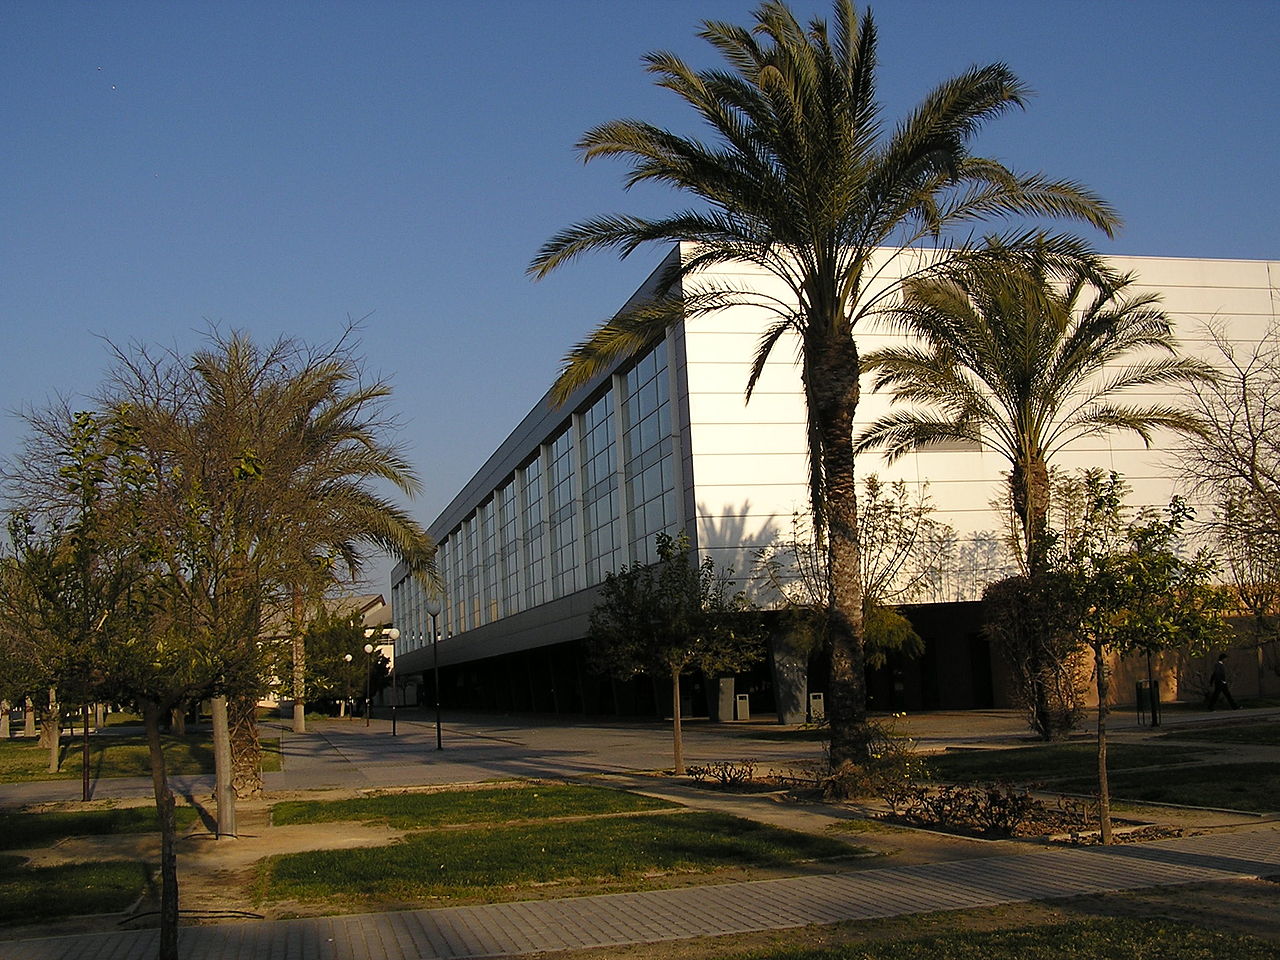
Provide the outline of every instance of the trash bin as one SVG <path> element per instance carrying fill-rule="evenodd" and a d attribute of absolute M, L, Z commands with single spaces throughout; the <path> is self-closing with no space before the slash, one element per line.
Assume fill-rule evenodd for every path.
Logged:
<path fill-rule="evenodd" d="M 737 694 L 735 697 L 735 720 L 750 720 L 749 694 Z"/>
<path fill-rule="evenodd" d="M 1152 679 L 1136 681 L 1136 706 L 1139 723 L 1154 726 L 1160 725 L 1160 706 L 1158 681 Z"/>
<path fill-rule="evenodd" d="M 813 723 L 821 721 L 825 719 L 825 709 L 824 694 L 821 692 L 814 692 L 809 694 L 809 722 Z"/>

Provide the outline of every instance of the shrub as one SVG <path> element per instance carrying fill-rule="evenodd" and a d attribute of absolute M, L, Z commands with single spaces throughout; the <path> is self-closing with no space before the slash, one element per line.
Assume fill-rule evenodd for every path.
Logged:
<path fill-rule="evenodd" d="M 709 782 L 721 788 L 731 788 L 751 783 L 755 777 L 756 762 L 753 758 L 739 761 L 717 761 L 702 765 L 692 765 L 687 768 L 687 773 L 697 783 Z"/>

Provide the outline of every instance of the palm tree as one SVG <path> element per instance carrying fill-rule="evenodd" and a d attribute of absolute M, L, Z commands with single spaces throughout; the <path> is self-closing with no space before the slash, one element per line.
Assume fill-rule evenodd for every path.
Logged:
<path fill-rule="evenodd" d="M 220 691 L 228 694 L 232 773 L 219 753 L 218 786 L 234 783 L 234 791 L 219 790 L 219 833 L 234 833 L 235 794 L 251 795 L 262 788 L 254 706 L 271 671 L 262 639 L 285 626 L 296 664 L 306 666 L 300 641 L 302 604 L 348 578 L 354 580 L 369 549 L 385 549 L 425 577 L 432 573 L 433 544 L 415 519 L 376 489 L 384 483 L 412 495 L 419 487 L 414 471 L 384 435 L 388 423 L 381 412 L 390 388 L 383 382 L 365 383 L 344 340 L 328 351 L 316 351 L 284 338 L 263 348 L 239 332 L 225 336 L 213 331 L 209 346 L 190 357 L 116 354 L 120 364 L 108 395 L 115 404 L 128 401 L 156 480 L 150 517 L 159 536 L 167 601 L 187 631 L 220 639 Z"/>
<path fill-rule="evenodd" d="M 853 426 L 861 369 L 854 331 L 895 296 L 902 276 L 929 274 L 970 255 L 955 230 L 1011 215 L 1076 218 L 1110 233 L 1119 220 L 1106 204 L 1078 184 L 1018 173 L 971 153 L 968 145 L 983 123 L 1023 104 L 1029 92 L 1004 64 L 974 67 L 939 86 L 889 133 L 876 98 L 876 30 L 869 11 L 859 19 L 850 0 L 835 0 L 834 30 L 817 18 L 805 30 L 783 2 L 768 0 L 754 13 L 754 28 L 707 21 L 699 34 L 723 56 L 730 69 L 695 71 L 671 53 L 652 53 L 645 59 L 657 82 L 684 100 L 715 133 L 715 143 L 704 143 L 637 120 L 613 120 L 586 133 L 577 146 L 586 160 L 617 156 L 631 163 L 627 185 L 657 181 L 694 196 L 702 205 L 664 217 L 605 216 L 564 229 L 543 246 L 529 268 L 538 277 L 591 250 L 615 250 L 625 257 L 648 242 L 690 242 L 689 256 L 678 256 L 653 300 L 604 324 L 569 353 L 554 392 L 561 401 L 600 370 L 651 345 L 666 327 L 721 307 L 750 302 L 771 312 L 746 381 L 748 399 L 774 347 L 785 338 L 796 346 L 806 403 L 811 507 L 832 587 L 825 634 L 831 665 L 828 699 L 833 770 L 867 757 L 862 611 L 858 572 Z M 787 285 L 787 302 L 697 280 L 699 269 L 736 261 L 752 263 Z M 1078 242 L 1058 236 L 1046 245 L 1063 258 L 1078 254 Z M 1005 246 L 1019 250 L 1031 234 L 1005 236 Z M 939 248 L 926 254 L 912 246 L 930 240 Z"/>
<path fill-rule="evenodd" d="M 421 487 L 414 471 L 396 447 L 385 442 L 380 435 L 384 425 L 376 413 L 391 391 L 387 382 L 361 383 L 349 356 L 337 355 L 307 359 L 293 376 L 262 386 L 262 403 L 277 413 L 270 420 L 271 436 L 266 440 L 274 482 L 271 494 L 274 504 L 271 538 L 278 548 L 291 598 L 289 625 L 292 667 L 293 727 L 295 733 L 305 733 L 305 633 L 308 616 L 335 581 L 357 582 L 370 548 L 404 561 L 412 572 L 430 576 L 435 548 L 412 514 L 376 489 L 381 484 L 413 497 Z M 202 355 L 196 367 L 212 380 L 220 376 L 219 364 L 236 344 L 232 340 L 218 353 Z"/>
<path fill-rule="evenodd" d="M 369 550 L 379 550 L 405 562 L 416 574 L 431 577 L 435 547 L 415 517 L 375 488 L 383 484 L 411 497 L 421 489 L 414 470 L 397 448 L 382 437 L 388 424 L 380 413 L 391 388 L 385 381 L 361 382 L 359 367 L 342 341 L 330 351 L 318 353 L 286 340 L 262 350 L 241 334 L 232 334 L 195 355 L 192 366 L 200 382 L 203 407 L 199 416 L 208 424 L 238 424 L 238 442 L 253 455 L 240 461 L 250 477 L 253 529 L 248 541 L 255 545 L 255 567 L 264 573 L 264 583 L 287 601 L 295 732 L 305 732 L 305 622 L 308 606 L 316 604 L 334 584 L 357 582 Z M 232 738 L 237 780 L 248 794 L 260 790 L 260 757 L 250 695 L 239 702 L 239 736 Z"/>
<path fill-rule="evenodd" d="M 875 351 L 864 358 L 864 369 L 874 373 L 874 390 L 893 390 L 892 401 L 912 403 L 912 409 L 893 411 L 866 429 L 856 441 L 859 453 L 880 446 L 889 463 L 908 452 L 951 441 L 969 442 L 1000 455 L 1009 463 L 1008 492 L 1018 523 L 1019 545 L 1029 572 L 1035 573 L 1049 506 L 1051 459 L 1067 445 L 1085 438 L 1122 430 L 1138 434 L 1148 446 L 1156 428 L 1195 432 L 1199 421 L 1188 411 L 1170 402 L 1124 403 L 1118 396 L 1127 391 L 1212 379 L 1212 367 L 1180 355 L 1158 294 L 1135 292 L 1135 276 L 1112 274 L 1087 258 L 1064 269 L 1025 256 L 1002 264 L 999 245 L 991 246 L 992 259 L 948 276 L 912 279 L 905 284 L 902 301 L 892 313 L 894 323 L 918 342 Z"/>

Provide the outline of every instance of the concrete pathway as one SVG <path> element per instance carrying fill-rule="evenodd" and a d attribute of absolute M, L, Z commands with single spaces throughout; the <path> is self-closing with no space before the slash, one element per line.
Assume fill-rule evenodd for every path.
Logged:
<path fill-rule="evenodd" d="M 571 721 L 545 716 L 450 715 L 443 727 L 444 750 L 436 750 L 434 722 L 419 711 L 402 711 L 393 737 L 389 720 L 377 717 L 368 728 L 360 720 L 311 722 L 308 734 L 298 736 L 274 723 L 263 724 L 263 736 L 282 736 L 283 771 L 263 775 L 269 793 L 329 788 L 356 789 L 475 782 L 500 778 L 570 777 L 670 768 L 672 752 L 669 724 L 633 721 Z M 724 723 L 692 722 L 684 724 L 685 755 L 687 764 L 752 758 L 762 774 L 799 763 L 821 763 L 822 743 L 778 736 L 785 729 L 773 723 Z M 918 713 L 900 721 L 900 732 L 912 736 L 925 752 L 1031 743 L 1022 715 L 1013 709 Z M 1161 728 L 1140 727 L 1132 711 L 1116 712 L 1108 722 L 1116 741 L 1192 729 L 1203 723 L 1256 720 L 1279 715 L 1273 708 L 1228 712 L 1170 712 Z M 81 799 L 79 780 L 0 784 L 0 806 Z M 92 786 L 93 798 L 151 798 L 153 788 L 148 777 L 97 780 Z M 179 795 L 208 797 L 214 792 L 212 776 L 172 776 L 171 785 Z"/>
<path fill-rule="evenodd" d="M 1280 875 L 1280 828 L 1270 825 L 1251 830 L 1127 846 L 1057 849 L 1019 855 L 865 870 L 847 873 L 588 897 L 281 921 L 242 922 L 181 928 L 179 947 L 185 960 L 447 960 L 655 942 L 996 905 L 1146 887 Z M 156 930 L 0 942 L 3 960 L 150 960 L 157 950 Z"/>

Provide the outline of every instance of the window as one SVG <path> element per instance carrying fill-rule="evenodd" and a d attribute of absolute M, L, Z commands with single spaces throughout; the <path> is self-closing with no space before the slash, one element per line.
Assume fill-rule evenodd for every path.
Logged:
<path fill-rule="evenodd" d="M 623 377 L 623 445 L 628 504 L 627 525 L 632 561 L 646 563 L 656 561 L 655 535 L 661 532 L 673 532 L 677 523 L 674 449 L 671 427 L 671 405 L 669 395 L 666 344 L 660 343 Z"/>

